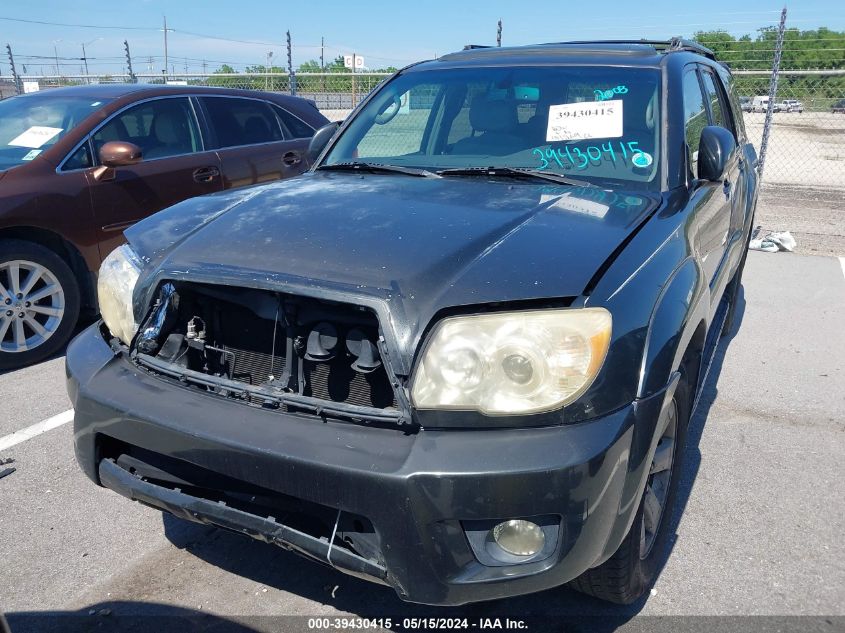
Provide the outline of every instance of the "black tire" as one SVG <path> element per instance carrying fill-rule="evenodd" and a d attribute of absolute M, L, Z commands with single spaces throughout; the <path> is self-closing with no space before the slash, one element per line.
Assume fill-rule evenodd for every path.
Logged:
<path fill-rule="evenodd" d="M 732 278 L 725 289 L 725 295 L 730 303 L 721 334 L 721 338 L 727 336 L 733 329 L 737 306 L 744 268 L 746 263 L 753 226 L 754 218 L 752 217 L 751 228 L 745 244 L 745 248 L 738 266 Z"/>
<path fill-rule="evenodd" d="M 569 584 L 573 589 L 605 601 L 620 604 L 631 604 L 643 596 L 652 586 L 664 561 L 669 537 L 678 485 L 683 465 L 683 458 L 686 442 L 690 402 L 688 385 L 683 374 L 675 392 L 674 400 L 677 407 L 677 419 L 673 457 L 667 493 L 652 543 L 645 556 L 641 557 L 642 547 L 641 536 L 643 527 L 646 493 L 644 493 L 629 532 L 615 553 L 606 561 L 597 567 L 588 570 Z"/>
<path fill-rule="evenodd" d="M 44 268 L 49 275 L 44 279 L 52 279 L 58 283 L 63 293 L 62 298 L 61 315 L 54 318 L 59 320 L 50 323 L 50 334 L 42 337 L 43 341 L 24 351 L 3 350 L 3 346 L 11 346 L 14 339 L 11 325 L 7 327 L 0 339 L 0 371 L 19 368 L 42 360 L 54 354 L 65 345 L 73 333 L 78 319 L 80 308 L 80 292 L 77 280 L 66 262 L 53 251 L 41 245 L 23 240 L 9 239 L 1 239 L 0 244 L 0 284 L 9 284 L 9 271 L 4 269 L 11 262 L 18 261 L 31 262 Z M 16 317 L 16 297 L 0 297 L 0 332 L 3 328 L 4 320 Z M 34 331 L 28 325 L 25 331 L 34 336 Z M 39 324 L 48 317 L 38 316 Z M 33 302 L 37 307 L 44 299 Z M 47 281 L 39 281 L 38 284 L 47 285 Z M 36 285 L 36 289 L 44 286 Z"/>

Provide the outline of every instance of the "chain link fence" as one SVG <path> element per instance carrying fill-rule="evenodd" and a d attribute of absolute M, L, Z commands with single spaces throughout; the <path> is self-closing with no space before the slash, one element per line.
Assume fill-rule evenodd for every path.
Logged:
<path fill-rule="evenodd" d="M 223 73 L 201 74 L 172 74 L 165 77 L 153 74 L 123 75 L 32 75 L 19 77 L 20 86 L 17 91 L 13 81 L 0 82 L 0 98 L 13 96 L 18 92 L 22 92 L 88 84 L 123 83 L 193 85 L 267 91 L 291 94 L 314 101 L 319 109 L 330 118 L 343 118 L 390 73 L 360 73 L 297 73 L 292 76 L 287 73 Z"/>
<path fill-rule="evenodd" d="M 764 183 L 810 187 L 845 189 L 845 70 L 796 71 L 780 71 L 774 102 L 763 177 Z M 736 91 L 742 96 L 745 124 L 750 138 L 759 152 L 764 129 L 772 73 L 760 71 L 734 71 Z"/>

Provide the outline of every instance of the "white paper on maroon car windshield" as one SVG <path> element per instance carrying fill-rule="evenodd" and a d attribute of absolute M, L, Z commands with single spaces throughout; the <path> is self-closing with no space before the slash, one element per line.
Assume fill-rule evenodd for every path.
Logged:
<path fill-rule="evenodd" d="M 551 105 L 549 111 L 546 142 L 611 138 L 620 138 L 623 134 L 623 100 L 609 100 L 601 102 L 586 102 Z"/>
<path fill-rule="evenodd" d="M 64 130 L 60 128 L 41 126 L 33 126 L 9 142 L 8 145 L 33 149 L 39 148 Z"/>

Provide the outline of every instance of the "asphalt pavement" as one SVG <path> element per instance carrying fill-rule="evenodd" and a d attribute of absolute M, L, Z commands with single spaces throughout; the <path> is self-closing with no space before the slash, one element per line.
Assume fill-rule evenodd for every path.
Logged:
<path fill-rule="evenodd" d="M 608 606 L 563 587 L 526 597 L 449 609 L 403 604 L 391 590 L 322 567 L 274 547 L 213 528 L 181 522 L 95 486 L 77 469 L 72 450 L 72 423 L 62 425 L 3 449 L 9 435 L 68 410 L 62 357 L 0 376 L 0 461 L 17 470 L 0 481 L 0 609 L 6 612 L 13 630 L 71 630 L 67 621 L 51 620 L 46 614 L 73 614 L 80 630 L 126 630 L 109 624 L 131 615 L 192 615 L 209 630 L 229 630 L 226 626 L 247 616 L 469 617 L 520 617 L 553 624 L 560 616 L 604 614 L 626 630 L 659 629 L 651 616 L 770 616 L 801 615 L 845 616 L 845 333 L 845 263 L 837 258 L 750 252 L 736 330 L 722 341 L 690 431 L 672 551 L 651 595 L 631 607 Z M 805 620 L 805 629 L 837 630 L 843 619 Z M 294 628 L 266 618 L 239 630 L 285 630 Z M 307 619 L 300 620 L 303 631 L 311 628 Z"/>

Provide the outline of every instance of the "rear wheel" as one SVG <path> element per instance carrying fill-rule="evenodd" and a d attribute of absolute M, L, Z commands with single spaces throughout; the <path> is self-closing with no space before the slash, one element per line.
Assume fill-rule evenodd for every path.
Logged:
<path fill-rule="evenodd" d="M 658 421 L 659 439 L 650 467 L 645 489 L 631 529 L 613 556 L 598 567 L 588 570 L 570 583 L 572 588 L 600 599 L 621 604 L 630 604 L 646 593 L 656 579 L 667 544 L 685 443 L 689 411 L 689 393 L 687 383 L 682 375 L 672 400 Z"/>
<path fill-rule="evenodd" d="M 77 281 L 67 264 L 52 251 L 38 244 L 19 240 L 0 240 L 0 370 L 12 369 L 40 361 L 59 350 L 71 336 L 79 314 L 80 296 Z"/>

